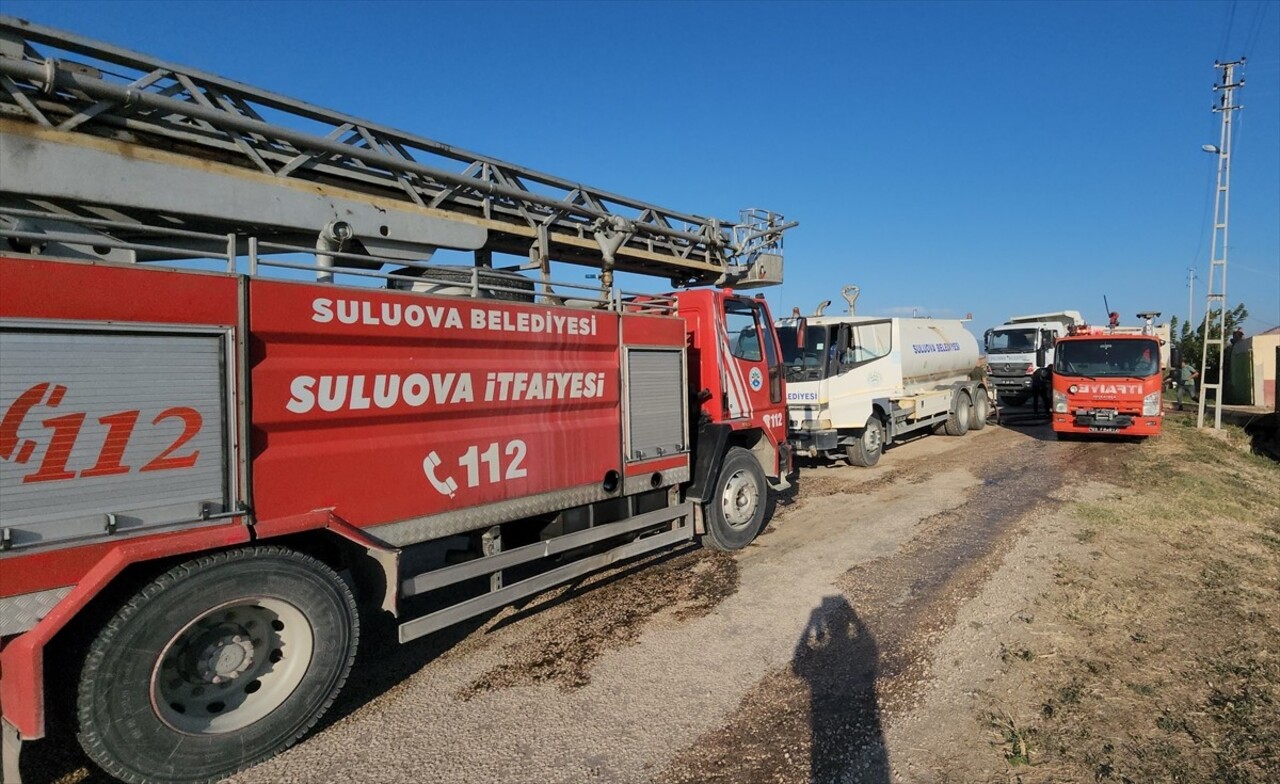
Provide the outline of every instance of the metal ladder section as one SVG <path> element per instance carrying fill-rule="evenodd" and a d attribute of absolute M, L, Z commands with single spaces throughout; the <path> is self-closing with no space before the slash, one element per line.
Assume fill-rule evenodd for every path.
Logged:
<path fill-rule="evenodd" d="M 69 33 L 0 15 L 0 157 L 5 169 L 0 206 L 99 217 L 169 225 L 185 231 L 250 234 L 293 243 L 314 243 L 315 249 L 423 261 L 438 247 L 475 251 L 477 266 L 491 266 L 493 252 L 529 257 L 521 268 L 547 271 L 550 260 L 602 269 L 602 285 L 611 286 L 614 269 L 670 278 L 675 285 L 717 284 L 743 287 L 781 282 L 782 232 L 793 226 L 776 213 L 748 209 L 734 222 L 677 212 L 577 183 Z"/>

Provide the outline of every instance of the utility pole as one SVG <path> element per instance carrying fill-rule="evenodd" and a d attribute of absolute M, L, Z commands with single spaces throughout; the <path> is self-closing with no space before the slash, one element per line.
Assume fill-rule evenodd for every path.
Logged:
<path fill-rule="evenodd" d="M 1194 267 L 1187 267 L 1188 277 L 1188 313 L 1186 323 L 1189 330 L 1193 317 L 1193 307 L 1194 281 L 1197 276 Z M 1172 336 L 1176 339 L 1177 336 Z"/>
<path fill-rule="evenodd" d="M 1203 331 L 1203 346 L 1197 418 L 1197 428 L 1203 428 L 1207 395 L 1209 388 L 1215 391 L 1215 429 L 1221 429 L 1224 381 L 1226 290 L 1232 113 L 1244 107 L 1234 104 L 1234 91 L 1244 86 L 1244 80 L 1235 81 L 1236 68 L 1243 70 L 1244 57 L 1237 61 L 1222 63 L 1215 62 L 1215 68 L 1222 70 L 1222 81 L 1212 89 L 1221 94 L 1213 112 L 1223 114 L 1219 145 L 1204 145 L 1203 150 L 1216 154 L 1218 159 L 1213 238 L 1207 287 L 1208 291 Z M 1211 384 L 1208 372 L 1211 344 L 1217 356 L 1217 377 Z M 1216 319 L 1218 330 L 1217 337 L 1212 336 L 1213 323 Z"/>

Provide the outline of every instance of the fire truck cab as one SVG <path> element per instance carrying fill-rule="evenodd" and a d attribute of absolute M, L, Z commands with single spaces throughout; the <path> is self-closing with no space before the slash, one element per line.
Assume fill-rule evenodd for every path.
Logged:
<path fill-rule="evenodd" d="M 1147 327 L 1140 331 L 1111 329 L 1084 325 L 1072 327 L 1068 335 L 1057 340 L 1052 383 L 1052 427 L 1059 438 L 1077 435 L 1146 437 L 1160 434 L 1163 418 L 1162 392 L 1164 364 L 1168 349 L 1150 326 L 1148 317 Z M 1158 317 L 1159 313 L 1143 315 Z"/>

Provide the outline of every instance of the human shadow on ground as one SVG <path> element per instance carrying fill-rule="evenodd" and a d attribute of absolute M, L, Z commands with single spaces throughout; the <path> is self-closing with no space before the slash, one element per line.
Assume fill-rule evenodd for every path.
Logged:
<path fill-rule="evenodd" d="M 811 740 L 810 759 L 810 781 L 814 784 L 837 782 L 855 782 L 859 784 L 887 784 L 891 781 L 888 757 L 879 716 L 876 687 L 878 649 L 874 637 L 843 596 L 828 596 L 812 611 L 809 621 L 796 646 L 792 662 L 792 671 L 808 684 L 810 697 Z"/>

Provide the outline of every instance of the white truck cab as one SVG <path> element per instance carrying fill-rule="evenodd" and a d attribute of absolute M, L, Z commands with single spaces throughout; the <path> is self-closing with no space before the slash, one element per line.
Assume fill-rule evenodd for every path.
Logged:
<path fill-rule="evenodd" d="M 1080 312 L 1072 310 L 1055 312 L 1010 317 L 1004 324 L 985 331 L 984 340 L 988 362 L 987 371 L 990 381 L 995 388 L 1001 402 L 1010 405 L 1022 405 L 1030 399 L 1036 372 L 1053 365 L 1054 349 L 1057 339 L 1068 334 L 1070 327 L 1083 325 L 1085 321 Z"/>

